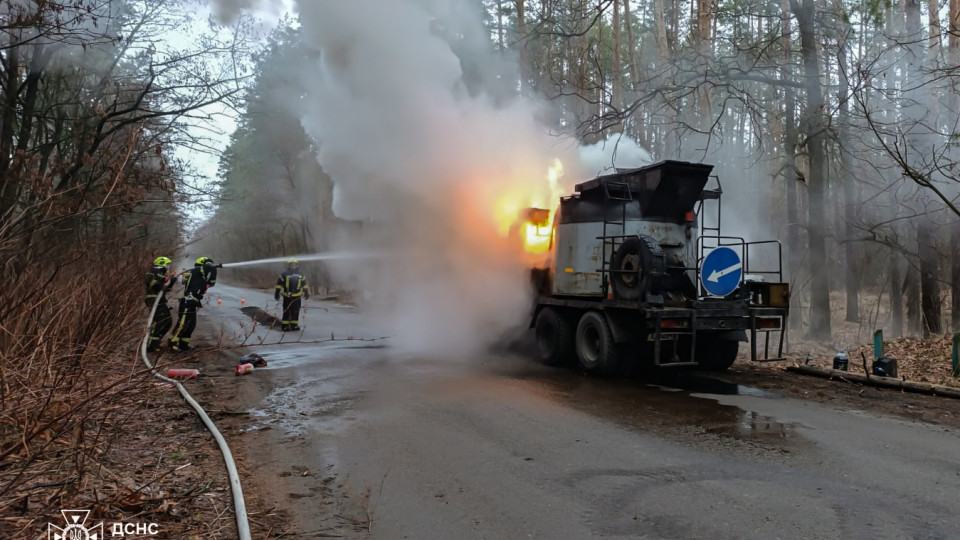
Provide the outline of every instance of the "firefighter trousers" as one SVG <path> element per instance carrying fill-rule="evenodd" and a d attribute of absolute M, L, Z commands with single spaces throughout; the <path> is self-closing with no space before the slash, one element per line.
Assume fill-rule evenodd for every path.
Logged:
<path fill-rule="evenodd" d="M 166 333 L 170 330 L 173 325 L 171 310 L 165 301 L 161 301 L 157 306 L 154 315 L 148 342 L 148 351 L 152 351 L 156 349 L 160 341 Z M 153 303 L 151 300 L 148 307 L 153 308 Z"/>
<path fill-rule="evenodd" d="M 289 297 L 283 296 L 283 311 L 281 321 L 283 330 L 299 328 L 299 316 L 301 308 L 301 301 L 302 297 Z"/>
<path fill-rule="evenodd" d="M 185 350 L 190 348 L 190 343 L 192 334 L 196 326 L 197 318 L 197 308 L 200 306 L 198 301 L 181 299 L 178 312 L 178 321 L 169 342 L 171 349 L 176 350 Z"/>

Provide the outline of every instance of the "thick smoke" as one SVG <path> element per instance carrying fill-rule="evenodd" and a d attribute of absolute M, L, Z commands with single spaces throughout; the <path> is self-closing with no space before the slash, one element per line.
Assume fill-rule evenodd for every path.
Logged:
<path fill-rule="evenodd" d="M 378 248 L 389 255 L 378 264 L 369 263 L 336 269 L 378 307 L 394 337 L 393 344 L 407 353 L 470 356 L 497 342 L 509 330 L 524 326 L 532 308 L 528 273 L 517 237 L 508 235 L 524 207 L 553 207 L 574 182 L 610 169 L 615 150 L 618 166 L 637 166 L 649 162 L 649 156 L 626 138 L 590 150 L 581 162 L 575 139 L 553 135 L 537 119 L 544 117 L 544 104 L 516 96 L 517 66 L 496 55 L 480 20 L 476 4 L 461 0 L 372 0 L 361 2 L 300 0 L 296 5 L 304 41 L 320 54 L 306 65 L 288 66 L 291 72 L 300 72 L 307 95 L 286 105 L 301 113 L 303 127 L 319 146 L 318 161 L 334 182 L 334 211 L 337 217 L 359 223 L 360 233 L 333 240 L 337 249 Z M 227 21 L 245 8 L 270 3 L 265 0 L 216 0 L 218 16 Z M 550 183 L 547 174 L 561 162 L 568 175 Z M 319 235 L 343 235 L 317 230 Z"/>
<path fill-rule="evenodd" d="M 271 14 L 275 17 L 285 11 L 291 6 L 289 0 L 210 0 L 213 15 L 220 23 L 228 25 L 233 24 L 240 17 L 241 13 L 248 10 Z"/>
<path fill-rule="evenodd" d="M 311 92 L 302 124 L 319 144 L 319 162 L 335 181 L 334 210 L 339 217 L 365 221 L 367 232 L 392 254 L 361 287 L 373 291 L 395 331 L 395 344 L 405 351 L 440 355 L 476 353 L 529 316 L 530 296 L 525 270 L 513 246 L 502 234 L 523 207 L 535 202 L 549 204 L 548 168 L 556 158 L 569 162 L 558 150 L 572 147 L 546 135 L 546 131 L 536 120 L 536 104 L 522 99 L 500 102 L 483 90 L 466 86 L 461 62 L 440 28 L 477 23 L 469 20 L 441 21 L 436 15 L 470 14 L 447 3 L 428 11 L 422 3 L 409 0 L 380 0 L 365 2 L 300 2 L 300 19 L 306 41 L 321 52 L 318 62 L 303 71 Z M 474 63 L 480 51 L 470 51 Z"/>
<path fill-rule="evenodd" d="M 587 177 L 613 173 L 616 167 L 624 168 L 637 167 L 651 164 L 653 160 L 648 151 L 639 146 L 634 140 L 626 136 L 618 136 L 606 141 L 601 141 L 592 145 L 581 147 L 580 152 L 580 171 L 583 177 Z"/>

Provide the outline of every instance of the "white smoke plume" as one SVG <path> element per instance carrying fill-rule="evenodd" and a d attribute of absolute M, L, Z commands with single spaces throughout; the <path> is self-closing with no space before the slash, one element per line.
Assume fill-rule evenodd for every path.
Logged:
<path fill-rule="evenodd" d="M 589 177 L 613 173 L 615 168 L 631 168 L 640 167 L 651 164 L 653 160 L 648 151 L 641 147 L 632 138 L 625 136 L 615 136 L 607 140 L 598 142 L 592 145 L 581 147 L 580 152 L 580 170 L 583 177 Z"/>
<path fill-rule="evenodd" d="M 217 21 L 222 24 L 229 25 L 233 24 L 240 16 L 245 11 L 252 11 L 269 14 L 275 18 L 280 14 L 287 10 L 291 7 L 289 0 L 210 0 L 212 12 Z"/>
<path fill-rule="evenodd" d="M 590 150 L 582 163 L 575 139 L 553 135 L 540 123 L 545 104 L 516 96 L 516 65 L 496 54 L 481 23 L 477 3 L 466 0 L 391 0 L 331 1 L 298 0 L 295 4 L 304 41 L 320 53 L 317 60 L 288 68 L 301 74 L 307 94 L 286 104 L 301 113 L 303 126 L 319 146 L 318 161 L 335 182 L 334 211 L 339 218 L 363 221 L 363 232 L 334 248 L 386 248 L 390 258 L 377 265 L 339 269 L 361 289 L 371 293 L 392 334 L 394 346 L 406 353 L 468 357 L 497 342 L 506 331 L 525 325 L 532 306 L 528 274 L 517 237 L 507 237 L 511 226 L 526 206 L 553 207 L 575 182 L 610 168 L 613 150 L 617 149 L 618 166 L 640 166 L 650 158 L 627 138 Z M 233 20 L 244 10 L 279 6 L 283 0 L 210 0 L 221 23 Z M 569 173 L 558 182 L 548 182 L 548 171 L 560 162 Z"/>
<path fill-rule="evenodd" d="M 556 158 L 570 162 L 571 156 L 558 155 L 558 148 L 572 148 L 571 144 L 558 144 L 535 119 L 536 104 L 519 98 L 500 104 L 486 92 L 467 91 L 460 59 L 440 35 L 437 14 L 470 14 L 450 2 L 434 3 L 431 10 L 415 0 L 373 0 L 364 2 L 299 2 L 300 20 L 306 41 L 322 52 L 317 64 L 302 70 L 311 92 L 303 124 L 319 145 L 319 161 L 335 183 L 334 211 L 342 218 L 368 220 L 394 255 L 382 266 L 373 287 L 395 331 L 395 345 L 407 352 L 443 355 L 476 353 L 529 316 L 530 296 L 525 269 L 503 232 L 523 206 L 550 204 L 546 171 Z M 480 24 L 459 19 L 458 24 Z"/>

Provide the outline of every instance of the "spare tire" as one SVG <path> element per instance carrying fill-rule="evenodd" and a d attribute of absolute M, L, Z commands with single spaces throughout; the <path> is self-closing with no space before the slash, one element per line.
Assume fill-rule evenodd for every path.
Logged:
<path fill-rule="evenodd" d="M 650 236 L 640 235 L 625 239 L 614 254 L 610 265 L 611 275 L 610 281 L 616 298 L 630 301 L 639 300 L 648 292 L 656 294 L 659 290 L 660 279 L 664 271 L 663 254 L 658 244 Z"/>

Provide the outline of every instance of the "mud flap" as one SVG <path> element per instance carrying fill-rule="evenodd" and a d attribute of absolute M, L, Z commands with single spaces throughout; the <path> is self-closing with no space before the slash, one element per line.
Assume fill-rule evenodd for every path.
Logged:
<path fill-rule="evenodd" d="M 603 314 L 610 328 L 614 342 L 619 344 L 631 341 L 636 337 L 636 331 L 641 328 L 638 323 L 633 325 L 630 317 L 622 316 L 613 316 L 609 310 L 603 310 Z M 631 330 L 635 331 L 632 334 Z"/>

